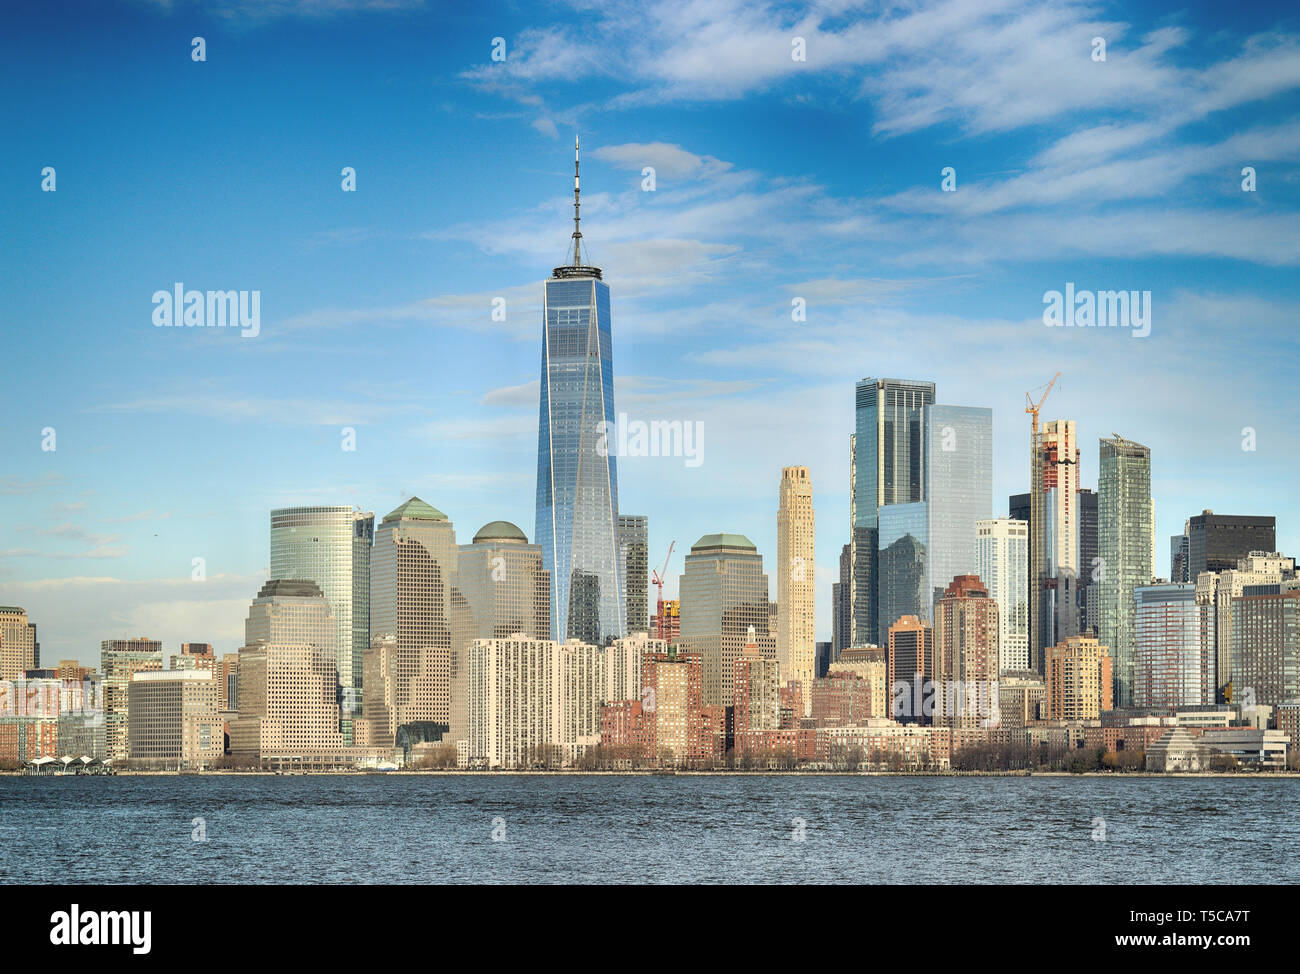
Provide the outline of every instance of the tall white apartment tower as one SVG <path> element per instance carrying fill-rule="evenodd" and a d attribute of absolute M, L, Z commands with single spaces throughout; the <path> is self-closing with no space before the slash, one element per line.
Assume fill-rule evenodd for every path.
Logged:
<path fill-rule="evenodd" d="M 809 469 L 800 465 L 783 468 L 777 520 L 777 653 L 781 681 L 800 681 L 807 693 L 815 674 L 814 579 L 814 514 Z"/>
<path fill-rule="evenodd" d="M 1028 569 L 1028 521 L 999 517 L 976 521 L 976 542 L 977 574 L 998 606 L 1000 661 L 1000 671 L 1027 670 L 1030 666 L 1029 640 Z"/>

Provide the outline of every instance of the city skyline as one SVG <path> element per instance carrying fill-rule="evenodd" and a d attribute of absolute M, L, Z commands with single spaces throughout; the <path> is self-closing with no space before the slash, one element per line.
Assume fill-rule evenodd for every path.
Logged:
<path fill-rule="evenodd" d="M 141 75 L 121 82 L 161 117 L 202 92 L 206 70 L 228 85 L 254 84 L 274 65 L 304 72 L 347 121 L 332 138 L 273 130 L 271 121 L 311 106 L 282 93 L 261 113 L 216 108 L 212 129 L 192 132 L 193 167 L 158 164 L 163 136 L 117 116 L 125 136 L 107 155 L 90 113 L 37 59 L 76 74 L 40 29 L 6 45 L 6 81 L 27 70 L 50 80 L 11 121 L 17 150 L 3 171 L 15 228 L 13 301 L 3 313 L 14 354 L 2 484 L 9 517 L 0 530 L 0 603 L 22 606 L 38 626 L 43 658 L 95 662 L 102 640 L 145 634 L 171 648 L 201 638 L 226 653 L 238 648 L 249 601 L 269 576 L 268 510 L 326 504 L 389 511 L 417 494 L 468 529 L 497 520 L 530 525 L 537 428 L 536 346 L 542 275 L 562 256 L 566 141 L 577 130 L 601 190 L 584 201 L 596 257 L 615 287 L 616 402 L 634 419 L 701 422 L 707 447 L 698 469 L 671 457 L 622 457 L 619 508 L 647 516 L 651 566 L 677 541 L 665 596 L 674 599 L 686 549 L 706 533 L 744 533 L 771 565 L 777 552 L 772 483 L 785 465 L 806 465 L 817 483 L 816 639 L 829 639 L 838 553 L 848 539 L 849 388 L 866 375 L 901 375 L 935 382 L 943 401 L 993 410 L 993 516 L 1006 515 L 1005 497 L 1029 489 L 1023 395 L 1064 371 L 1042 418 L 1076 421 L 1084 487 L 1098 486 L 1096 442 L 1117 430 L 1151 448 L 1158 577 L 1168 575 L 1164 543 L 1200 511 L 1277 517 L 1277 551 L 1300 547 L 1289 483 L 1297 444 L 1269 390 L 1294 371 L 1294 344 L 1286 341 L 1297 253 L 1286 232 L 1297 191 L 1285 177 L 1297 140 L 1270 120 L 1295 108 L 1296 76 L 1283 71 L 1250 93 L 1196 71 L 1196 98 L 1140 152 L 1124 140 L 1156 122 L 1162 104 L 1139 83 L 1128 128 L 1107 86 L 1097 107 L 1048 104 L 993 127 L 979 103 L 943 109 L 874 88 L 856 104 L 834 104 L 818 54 L 851 29 L 811 28 L 807 79 L 777 70 L 735 83 L 796 132 L 798 152 L 734 130 L 747 111 L 724 86 L 679 93 L 697 116 L 633 97 L 638 80 L 580 73 L 599 92 L 625 95 L 628 111 L 543 110 L 573 93 L 541 56 L 540 27 L 506 14 L 438 36 L 442 106 L 418 133 L 381 135 L 350 106 L 348 84 L 276 40 L 285 29 L 308 30 L 318 55 L 353 31 L 388 30 L 403 17 L 265 20 L 234 30 L 200 14 L 135 11 Z M 1185 72 L 1171 51 L 1191 48 L 1216 65 L 1292 64 L 1294 40 L 1268 16 L 1211 46 L 1218 24 L 1208 12 L 1171 26 L 1166 12 L 1148 8 L 1111 42 L 1109 66 L 1135 84 L 1148 72 L 1163 84 Z M 1044 329 L 1042 294 L 1066 286 L 1154 289 L 1150 335 Z M 179 281 L 196 288 L 261 289 L 261 334 L 155 328 L 150 295 Z M 1128 205 L 1137 235 L 1088 233 L 1099 213 L 1082 186 Z M 1077 6 L 1053 6 L 1052 39 L 1093 26 Z M 1036 249 L 989 247 L 988 227 L 1030 232 Z M 1201 402 L 1188 383 L 1235 384 L 1231 402 Z M 235 164 L 220 139 L 248 125 L 248 164 Z M 959 51 L 969 60 L 994 23 L 977 18 Z M 946 206 L 976 228 L 945 244 Z M 501 34 L 513 53 L 491 78 L 490 39 Z M 385 76 L 412 99 L 418 83 L 398 62 Z M 199 187 L 224 201 L 197 214 L 184 200 Z M 847 59 L 833 65 L 883 84 L 872 65 Z M 655 65 L 671 64 L 672 40 L 652 35 Z M 189 61 L 190 35 L 207 35 L 208 61 Z M 424 156 L 454 131 L 466 137 L 431 163 Z M 1257 195 L 1240 191 L 1243 165 L 1259 168 Z M 339 190 L 341 167 L 357 167 L 356 197 Z M 942 196 L 940 170 L 955 165 L 958 192 Z M 58 169 L 57 192 L 38 191 L 43 166 Z M 214 458 L 255 456 L 257 475 Z M 59 235 L 84 228 L 84 249 L 71 250 Z M 644 166 L 656 167 L 657 189 L 641 190 Z M 147 212 L 137 240 L 121 233 Z"/>

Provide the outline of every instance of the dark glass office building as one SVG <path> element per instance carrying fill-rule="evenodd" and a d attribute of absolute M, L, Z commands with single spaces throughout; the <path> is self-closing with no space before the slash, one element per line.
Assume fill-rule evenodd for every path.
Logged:
<path fill-rule="evenodd" d="M 1271 552 L 1275 550 L 1275 516 L 1250 516 L 1218 515 L 1208 509 L 1188 520 L 1188 580 L 1194 582 L 1202 572 L 1217 572 L 1236 569 L 1238 561 L 1253 551 Z"/>

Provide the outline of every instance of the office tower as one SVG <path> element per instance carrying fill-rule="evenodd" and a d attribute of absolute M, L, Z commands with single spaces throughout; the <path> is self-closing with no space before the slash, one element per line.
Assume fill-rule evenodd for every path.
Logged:
<path fill-rule="evenodd" d="M 1083 633 L 1095 628 L 1096 622 L 1090 617 L 1088 609 L 1090 589 L 1096 580 L 1098 565 L 1097 531 L 1098 497 L 1095 491 L 1081 488 L 1078 492 L 1079 534 L 1078 548 L 1079 556 L 1078 591 L 1078 603 L 1079 617 L 1078 632 Z"/>
<path fill-rule="evenodd" d="M 894 720 L 904 723 L 929 723 L 929 715 L 926 711 L 925 696 L 934 678 L 934 650 L 932 628 L 916 616 L 904 616 L 889 627 L 887 635 L 887 668 L 890 699 L 890 714 Z"/>
<path fill-rule="evenodd" d="M 375 535 L 371 577 L 371 638 L 390 635 L 396 639 L 393 697 L 398 727 L 408 722 L 431 722 L 450 727 L 453 666 L 453 594 L 457 586 L 458 556 L 454 527 L 445 514 L 414 496 L 384 517 Z M 528 618 L 534 604 L 525 587 L 518 595 L 520 612 Z M 502 598 L 512 598 L 508 592 L 501 592 Z"/>
<path fill-rule="evenodd" d="M 977 576 L 987 587 L 989 595 L 997 604 L 999 625 L 999 657 L 1001 672 L 1030 670 L 1028 623 L 1028 523 L 1023 521 L 1000 517 L 977 521 Z"/>
<path fill-rule="evenodd" d="M 814 673 L 816 678 L 822 678 L 826 676 L 833 658 L 832 653 L 832 643 L 828 641 L 816 641 L 815 646 L 815 660 Z"/>
<path fill-rule="evenodd" d="M 618 509 L 617 460 L 604 435 L 615 421 L 609 289 L 598 268 L 583 262 L 580 227 L 577 149 L 575 141 L 575 187 L 572 263 L 556 268 L 545 286 L 540 390 L 536 533 L 552 583 L 551 634 L 557 641 L 574 637 L 596 645 L 625 634 L 616 529 Z"/>
<path fill-rule="evenodd" d="M 345 744 L 339 728 L 336 661 L 339 630 L 328 600 L 314 581 L 273 579 L 264 584 L 251 604 L 245 625 L 245 640 L 238 659 L 238 715 L 230 724 L 231 754 L 261 763 L 340 749 Z"/>
<path fill-rule="evenodd" d="M 702 661 L 703 703 L 710 706 L 732 706 L 734 665 L 745 646 L 750 626 L 754 627 L 759 652 L 776 659 L 776 640 L 770 631 L 769 586 L 760 555 L 749 538 L 736 534 L 711 534 L 700 537 L 685 559 L 685 568 L 679 583 L 681 608 L 679 643 L 685 652 L 699 655 Z"/>
<path fill-rule="evenodd" d="M 976 573 L 977 547 L 976 522 L 992 516 L 992 410 L 987 408 L 935 404 L 924 407 L 925 433 L 924 499 L 927 505 L 928 529 L 928 605 L 922 618 L 933 618 L 933 604 L 942 597 L 953 577 Z"/>
<path fill-rule="evenodd" d="M 1197 604 L 1195 584 L 1183 582 L 1138 586 L 1135 590 L 1134 689 L 1133 706 L 1140 708 L 1167 708 L 1212 705 L 1215 701 L 1215 648 L 1216 628 L 1213 604 Z"/>
<path fill-rule="evenodd" d="M 620 577 L 623 581 L 625 606 L 624 613 L 626 633 L 647 632 L 649 614 L 648 535 L 648 520 L 646 516 L 630 515 L 619 515 L 617 521 Z"/>
<path fill-rule="evenodd" d="M 1133 589 L 1152 582 L 1151 461 L 1149 448 L 1116 435 L 1113 439 L 1101 439 L 1098 485 L 1098 544 L 1101 574 L 1096 633 L 1101 644 L 1108 647 L 1113 661 L 1114 705 L 1121 708 L 1131 707 L 1133 699 Z"/>
<path fill-rule="evenodd" d="M 779 729 L 781 725 L 780 716 L 780 689 L 783 681 L 779 661 L 765 657 L 759 652 L 755 643 L 750 641 L 734 664 L 734 727 L 736 732 Z"/>
<path fill-rule="evenodd" d="M 812 489 L 808 468 L 799 465 L 783 468 L 779 492 L 777 523 L 777 600 L 778 613 L 776 632 L 777 657 L 783 681 L 811 682 L 815 671 L 814 580 L 815 546 Z"/>
<path fill-rule="evenodd" d="M 650 632 L 657 637 L 662 631 L 662 639 L 670 645 L 676 644 L 680 636 L 680 600 L 666 600 L 662 602 L 663 618 L 657 613 L 651 618 Z"/>
<path fill-rule="evenodd" d="M 1031 659 L 1036 667 L 1040 665 L 1043 648 L 1076 633 L 1078 628 L 1078 592 L 1080 519 L 1078 510 L 1079 458 L 1075 423 L 1071 420 L 1053 420 L 1043 425 L 1034 448 L 1031 492 L 1030 543 L 1031 575 L 1030 637 Z"/>
<path fill-rule="evenodd" d="M 903 616 L 915 616 L 924 621 L 931 620 L 933 606 L 928 562 L 930 522 L 926 503 L 922 502 L 888 505 L 879 508 L 875 533 L 880 547 L 875 563 L 877 589 L 875 603 L 879 629 L 875 642 L 882 645 L 887 643 L 889 629 Z"/>
<path fill-rule="evenodd" d="M 129 705 L 128 688 L 132 675 L 138 671 L 162 670 L 162 643 L 142 636 L 134 639 L 112 639 L 101 641 L 101 670 L 103 683 L 106 759 L 121 760 L 128 758 L 128 725 Z"/>
<path fill-rule="evenodd" d="M 1030 493 L 1009 495 L 1008 502 L 1008 515 L 1011 519 L 1024 521 L 1029 524 L 1031 513 Z"/>
<path fill-rule="evenodd" d="M 1219 515 L 1210 510 L 1206 510 L 1187 520 L 1189 580 L 1193 582 L 1205 571 L 1218 572 L 1236 569 L 1240 559 L 1247 557 L 1253 552 L 1270 552 L 1275 550 L 1275 516 L 1253 516 Z"/>
<path fill-rule="evenodd" d="M 532 639 L 548 639 L 550 630 L 550 578 L 543 565 L 543 552 L 539 545 L 530 544 L 523 531 L 511 522 L 494 521 L 480 529 L 470 544 L 459 546 L 458 565 L 453 587 L 453 652 L 450 676 L 452 682 L 450 724 L 452 739 L 459 739 L 463 733 L 464 703 L 464 653 L 473 639 L 504 638 L 519 632 Z"/>
<path fill-rule="evenodd" d="M 935 606 L 934 644 L 935 688 L 934 724 L 941 726 L 971 728 L 993 725 L 997 715 L 997 685 L 1000 671 L 998 607 L 977 575 L 969 574 L 954 577 Z"/>
<path fill-rule="evenodd" d="M 924 500 L 925 479 L 924 408 L 934 403 L 934 383 L 870 377 L 855 384 L 855 431 L 852 443 L 850 498 L 852 526 L 851 641 L 854 646 L 877 642 L 893 621 L 879 618 L 878 587 L 878 552 L 889 546 L 880 543 L 878 513 L 884 505 L 913 504 Z"/>
<path fill-rule="evenodd" d="M 461 762 L 473 766 L 509 768 L 564 764 L 600 740 L 600 699 L 603 682 L 600 648 L 574 640 L 561 644 L 550 640 L 531 638 L 519 633 L 506 638 L 476 639 L 469 644 L 467 659 L 466 753 Z"/>
<path fill-rule="evenodd" d="M 213 672 L 205 668 L 189 668 L 180 670 L 140 671 L 133 674 L 128 685 L 129 714 L 128 725 L 128 749 L 130 759 L 145 766 L 181 770 L 211 767 L 224 753 L 223 723 L 218 709 L 219 699 L 217 680 Z"/>
<path fill-rule="evenodd" d="M 39 645 L 36 639 L 36 626 L 28 618 L 24 608 L 12 606 L 0 606 L 0 679 L 7 680 L 22 679 L 27 670 L 39 668 Z"/>
<path fill-rule="evenodd" d="M 685 764 L 703 758 L 708 754 L 711 735 L 704 728 L 701 715 L 707 708 L 703 701 L 704 663 L 699 655 L 688 653 L 651 654 L 642 661 L 642 699 L 653 700 L 654 706 L 643 711 L 644 736 L 649 754 L 668 766 Z"/>
<path fill-rule="evenodd" d="M 341 725 L 346 742 L 352 743 L 352 718 L 359 705 L 364 655 L 370 644 L 371 559 L 374 536 L 374 514 L 345 506 L 306 506 L 275 509 L 270 512 L 270 579 L 314 581 L 330 605 L 337 631 L 335 643 L 339 651 L 336 666 L 341 695 Z"/>
<path fill-rule="evenodd" d="M 1300 581 L 1292 579 L 1281 583 L 1244 586 L 1242 595 L 1232 600 L 1232 631 L 1230 647 L 1232 663 L 1231 701 L 1247 706 L 1258 705 L 1274 707 L 1300 700 Z"/>
<path fill-rule="evenodd" d="M 1094 720 L 1113 707 L 1112 686 L 1116 682 L 1112 670 L 1112 659 L 1106 647 L 1094 638 L 1086 636 L 1071 636 L 1061 643 L 1048 648 L 1045 653 L 1046 687 L 1046 720 Z"/>
<path fill-rule="evenodd" d="M 237 710 L 237 681 L 238 653 L 229 653 L 222 655 L 217 671 L 220 681 L 219 688 L 220 698 L 219 709 L 223 711 L 232 711 Z"/>
<path fill-rule="evenodd" d="M 1275 552 L 1256 551 L 1241 559 L 1235 569 L 1219 572 L 1203 572 L 1196 580 L 1196 601 L 1200 604 L 1208 604 L 1214 607 L 1216 623 L 1215 643 L 1216 685 L 1220 695 L 1229 689 L 1233 679 L 1232 628 L 1234 600 L 1242 595 L 1246 586 L 1278 584 L 1295 576 L 1295 560 Z"/>
<path fill-rule="evenodd" d="M 1191 576 L 1190 563 L 1190 519 L 1186 523 L 1182 534 L 1170 536 L 1170 582 L 1175 583 L 1194 583 L 1195 579 Z"/>
<path fill-rule="evenodd" d="M 852 555 L 852 546 L 847 544 L 842 546 L 839 561 L 839 581 L 832 584 L 832 638 L 831 661 L 837 659 L 842 651 L 852 645 L 852 618 L 850 596 L 851 591 Z"/>

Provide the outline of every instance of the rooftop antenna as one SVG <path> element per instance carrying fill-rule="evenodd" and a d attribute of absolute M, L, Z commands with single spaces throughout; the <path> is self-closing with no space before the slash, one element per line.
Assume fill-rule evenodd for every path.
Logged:
<path fill-rule="evenodd" d="M 574 218 L 575 228 L 573 234 L 573 266 L 582 266 L 580 251 L 580 246 L 582 235 L 580 231 L 580 192 L 579 169 L 579 138 L 575 133 L 575 170 L 574 193 Z"/>

